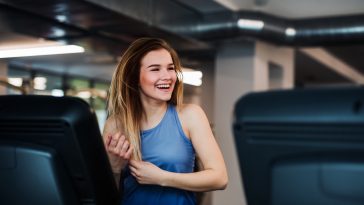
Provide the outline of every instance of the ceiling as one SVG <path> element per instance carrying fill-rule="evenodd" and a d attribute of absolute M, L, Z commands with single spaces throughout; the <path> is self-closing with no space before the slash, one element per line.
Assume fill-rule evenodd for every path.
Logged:
<path fill-rule="evenodd" d="M 346 1 L 338 0 L 306 0 L 302 1 L 296 0 L 215 0 L 230 9 L 235 11 L 244 10 L 258 10 L 266 12 L 274 15 L 281 16 L 288 18 L 311 18 L 316 17 L 344 15 L 363 14 L 364 10 L 364 2 L 361 0 L 344 0 Z"/>
<path fill-rule="evenodd" d="M 86 49 L 86 53 L 80 54 L 19 58 L 9 59 L 10 66 L 21 67 L 82 76 L 108 81 L 116 64 L 118 57 L 130 42 L 141 36 L 152 36 L 165 38 L 178 50 L 185 65 L 193 65 L 213 60 L 216 50 L 216 45 L 226 40 L 243 39 L 260 39 L 297 48 L 296 57 L 296 85 L 302 85 L 307 82 L 324 83 L 347 83 L 351 81 L 347 80 L 298 50 L 302 47 L 313 46 L 322 47 L 339 59 L 364 75 L 364 62 L 361 58 L 364 54 L 364 22 L 362 16 L 364 12 L 364 0 L 307 0 L 303 1 L 293 0 L 187 0 L 86 0 L 80 1 L 54 0 L 50 1 L 32 0 L 0 0 L 0 48 L 15 44 L 47 43 L 51 41 L 81 45 Z M 214 30 L 239 15 L 248 15 L 259 17 L 277 19 L 278 24 L 287 22 L 293 25 L 305 28 L 312 25 L 317 26 L 334 22 L 353 23 L 356 33 L 343 35 L 338 38 L 316 38 L 304 36 L 293 42 L 283 41 L 276 41 L 281 37 L 276 33 L 258 34 L 244 31 L 228 30 L 222 27 Z M 349 19 L 333 21 L 340 16 L 353 16 L 356 21 Z"/>

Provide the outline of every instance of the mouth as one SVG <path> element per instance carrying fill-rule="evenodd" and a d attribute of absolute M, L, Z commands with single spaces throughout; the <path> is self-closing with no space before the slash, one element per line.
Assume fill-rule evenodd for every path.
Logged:
<path fill-rule="evenodd" d="M 155 86 L 158 88 L 158 89 L 167 91 L 168 90 L 171 88 L 171 84 L 159 84 Z"/>

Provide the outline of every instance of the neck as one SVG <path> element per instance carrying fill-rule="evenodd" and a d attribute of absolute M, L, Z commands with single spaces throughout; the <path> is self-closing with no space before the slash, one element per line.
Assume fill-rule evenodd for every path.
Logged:
<path fill-rule="evenodd" d="M 156 119 L 158 119 L 166 112 L 167 106 L 167 102 L 148 102 L 142 101 L 143 109 L 143 114 L 142 119 L 143 123 L 141 124 L 145 124 L 154 123 L 152 122 Z"/>

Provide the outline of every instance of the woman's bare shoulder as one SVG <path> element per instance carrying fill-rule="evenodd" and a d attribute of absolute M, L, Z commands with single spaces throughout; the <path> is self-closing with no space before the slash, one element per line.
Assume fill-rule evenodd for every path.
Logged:
<path fill-rule="evenodd" d="M 200 106 L 195 104 L 182 104 L 184 105 L 180 106 L 179 113 L 182 115 L 190 116 L 189 117 L 198 115 L 204 113 L 204 112 Z"/>
<path fill-rule="evenodd" d="M 204 119 L 205 114 L 203 110 L 199 105 L 193 104 L 182 104 L 184 105 L 180 106 L 179 113 L 180 119 L 186 123 L 184 124 L 190 125 L 190 126 L 197 122 L 198 123 L 203 117 Z"/>

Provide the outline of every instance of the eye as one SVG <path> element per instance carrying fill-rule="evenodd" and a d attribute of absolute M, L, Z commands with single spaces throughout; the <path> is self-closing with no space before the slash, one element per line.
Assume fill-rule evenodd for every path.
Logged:
<path fill-rule="evenodd" d="M 173 67 L 169 67 L 168 70 L 173 70 L 174 72 L 175 68 Z"/>
<path fill-rule="evenodd" d="M 159 71 L 159 68 L 152 68 L 151 71 Z"/>

